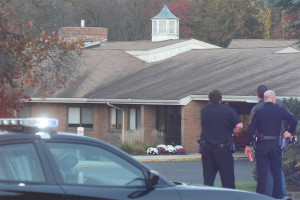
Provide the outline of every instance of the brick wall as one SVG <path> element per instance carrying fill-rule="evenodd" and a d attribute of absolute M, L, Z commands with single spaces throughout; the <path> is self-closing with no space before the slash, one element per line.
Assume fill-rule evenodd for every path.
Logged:
<path fill-rule="evenodd" d="M 156 130 L 156 108 L 155 106 L 143 105 L 141 107 L 141 127 L 144 131 L 144 142 L 147 144 L 153 144 L 155 141 L 155 136 L 151 133 Z"/>
<path fill-rule="evenodd" d="M 39 104 L 31 104 L 31 117 L 43 117 L 54 118 L 58 119 L 59 124 L 57 130 L 60 131 L 66 131 L 67 129 L 67 106 L 63 104 L 50 104 L 43 103 Z"/>
<path fill-rule="evenodd" d="M 108 141 L 108 137 L 109 121 L 108 116 L 109 118 L 109 108 L 105 105 L 95 105 L 94 108 L 94 136 L 92 136 L 96 138 L 104 141 Z"/>
<path fill-rule="evenodd" d="M 81 39 L 84 41 L 90 41 L 107 42 L 108 36 L 108 30 L 107 28 L 93 27 L 61 27 L 59 31 L 59 35 L 62 36 L 67 39 L 72 40 L 79 41 L 77 40 Z"/>
<path fill-rule="evenodd" d="M 65 131 L 70 132 L 77 133 L 77 129 L 76 127 L 68 128 L 67 126 L 68 124 L 67 119 L 68 121 L 67 110 L 67 105 L 63 104 L 52 104 L 40 103 L 42 104 L 34 103 L 36 104 L 31 104 L 31 117 L 45 117 L 54 118 L 58 119 L 59 123 L 58 128 L 56 128 L 56 130 L 61 131 Z M 94 119 L 93 123 L 94 125 L 93 129 L 89 128 L 85 128 L 83 133 L 87 136 L 89 136 L 93 137 L 106 141 L 108 141 L 108 128 L 109 124 L 108 113 L 108 107 L 105 105 L 94 105 Z"/>
<path fill-rule="evenodd" d="M 198 151 L 198 144 L 196 140 L 200 138 L 201 128 L 200 113 L 201 109 L 209 102 L 197 101 L 193 101 L 188 104 L 189 105 L 183 106 L 182 105 L 181 115 L 182 113 L 181 120 L 181 143 L 187 152 L 188 153 L 197 153 Z"/>

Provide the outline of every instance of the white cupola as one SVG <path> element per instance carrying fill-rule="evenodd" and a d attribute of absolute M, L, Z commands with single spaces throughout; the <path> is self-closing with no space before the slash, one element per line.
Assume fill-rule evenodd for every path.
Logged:
<path fill-rule="evenodd" d="M 180 19 L 173 15 L 168 8 L 166 3 L 160 13 L 151 19 L 152 21 L 152 42 L 155 42 L 168 40 L 175 39 L 179 39 L 179 21 Z"/>

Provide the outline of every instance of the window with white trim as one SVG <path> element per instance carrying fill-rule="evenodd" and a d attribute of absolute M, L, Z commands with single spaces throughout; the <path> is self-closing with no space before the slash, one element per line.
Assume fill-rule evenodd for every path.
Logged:
<path fill-rule="evenodd" d="M 158 33 L 157 26 L 157 21 L 153 21 L 152 28 L 152 34 L 157 34 Z"/>
<path fill-rule="evenodd" d="M 175 21 L 169 21 L 169 34 L 175 34 L 175 23 L 176 25 Z"/>
<path fill-rule="evenodd" d="M 110 114 L 111 112 L 110 128 L 119 129 L 123 128 L 122 127 L 122 111 L 116 108 L 111 108 L 110 111 L 111 111 Z"/>
<path fill-rule="evenodd" d="M 166 34 L 166 22 L 164 19 L 163 21 L 159 21 L 159 33 L 162 34 Z"/>
<path fill-rule="evenodd" d="M 78 127 L 93 128 L 93 107 L 68 107 L 68 127 Z"/>
<path fill-rule="evenodd" d="M 129 129 L 131 130 L 135 130 L 141 128 L 141 109 L 139 108 L 130 108 L 129 111 Z"/>

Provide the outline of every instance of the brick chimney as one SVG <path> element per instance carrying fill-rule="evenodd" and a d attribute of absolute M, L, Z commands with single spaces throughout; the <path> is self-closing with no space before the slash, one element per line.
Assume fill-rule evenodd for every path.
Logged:
<path fill-rule="evenodd" d="M 108 30 L 107 28 L 97 27 L 85 27 L 85 21 L 83 20 L 81 20 L 81 27 L 61 27 L 59 31 L 59 35 L 63 37 L 68 40 L 77 41 L 80 39 L 81 39 L 84 41 L 88 41 L 99 42 L 104 43 L 102 42 L 107 42 L 108 34 Z"/>

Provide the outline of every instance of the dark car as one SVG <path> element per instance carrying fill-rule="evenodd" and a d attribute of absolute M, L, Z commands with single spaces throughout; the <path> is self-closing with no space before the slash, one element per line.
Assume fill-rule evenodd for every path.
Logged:
<path fill-rule="evenodd" d="M 57 120 L 53 119 L 27 118 L 29 119 L 0 119 L 0 199 L 19 200 L 74 200 L 117 199 L 160 200 L 205 199 L 203 200 L 214 199 L 236 199 L 240 200 L 247 199 L 252 200 L 273 199 L 263 195 L 243 191 L 201 186 L 190 186 L 180 183 L 174 183 L 163 177 L 147 166 L 141 163 L 129 155 L 115 147 L 102 141 L 92 138 L 69 133 L 56 132 L 51 128 L 57 126 Z"/>

